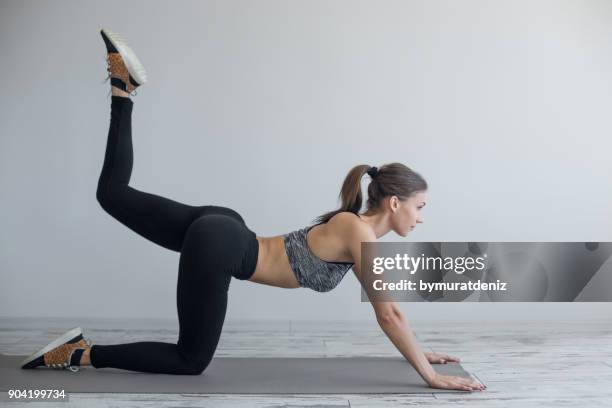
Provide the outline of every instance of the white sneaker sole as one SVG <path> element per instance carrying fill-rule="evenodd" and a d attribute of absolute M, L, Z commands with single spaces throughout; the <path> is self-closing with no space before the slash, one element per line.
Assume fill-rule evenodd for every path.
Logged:
<path fill-rule="evenodd" d="M 65 343 L 83 333 L 82 332 L 80 327 L 76 327 L 68 331 L 44 347 L 38 351 L 33 353 L 28 357 L 22 361 L 21 366 L 23 366 L 32 361 L 43 355 L 49 351 Z"/>
<path fill-rule="evenodd" d="M 128 45 L 126 40 L 119 35 L 106 29 L 101 29 L 119 53 L 123 59 L 130 75 L 140 85 L 144 84 L 147 79 L 146 71 L 134 52 Z"/>

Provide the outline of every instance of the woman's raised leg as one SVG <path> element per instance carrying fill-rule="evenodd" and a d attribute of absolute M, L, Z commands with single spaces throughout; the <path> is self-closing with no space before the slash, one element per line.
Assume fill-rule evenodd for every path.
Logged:
<path fill-rule="evenodd" d="M 229 208 L 214 205 L 196 206 L 187 205 L 167 198 L 137 190 L 129 185 L 133 164 L 133 151 L 131 118 L 133 102 L 130 98 L 113 95 L 111 105 L 111 118 L 103 167 L 99 178 L 96 196 L 103 209 L 119 221 L 138 234 L 170 250 L 180 252 L 186 230 L 195 219 L 203 215 L 212 214 L 229 215 L 245 223 L 237 212 Z"/>

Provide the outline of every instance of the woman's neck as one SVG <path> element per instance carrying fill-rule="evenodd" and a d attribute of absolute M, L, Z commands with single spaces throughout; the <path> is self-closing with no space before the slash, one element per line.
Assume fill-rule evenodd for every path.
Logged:
<path fill-rule="evenodd" d="M 383 213 L 373 213 L 369 214 L 365 213 L 363 214 L 358 214 L 358 216 L 372 228 L 377 238 L 377 239 L 387 234 L 391 229 L 389 223 L 388 216 Z"/>

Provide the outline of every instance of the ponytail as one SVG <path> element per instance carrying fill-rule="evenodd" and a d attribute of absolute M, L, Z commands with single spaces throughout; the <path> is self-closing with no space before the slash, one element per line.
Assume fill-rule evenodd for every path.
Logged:
<path fill-rule="evenodd" d="M 383 165 L 380 169 L 366 164 L 357 165 L 350 170 L 344 180 L 339 196 L 341 205 L 339 209 L 325 213 L 314 220 L 318 224 L 328 222 L 333 216 L 341 212 L 351 212 L 358 215 L 363 203 L 361 188 L 361 179 L 366 172 L 372 178 L 368 188 L 368 194 L 367 207 L 368 211 L 377 209 L 384 197 L 395 195 L 401 200 L 405 200 L 414 193 L 427 190 L 428 186 L 425 180 L 420 175 L 401 163 L 390 163 Z"/>
<path fill-rule="evenodd" d="M 343 183 L 339 196 L 341 203 L 340 209 L 328 212 L 316 218 L 315 223 L 325 223 L 335 215 L 341 212 L 350 212 L 358 214 L 361 209 L 363 203 L 363 199 L 361 189 L 361 179 L 366 172 L 373 167 L 366 164 L 362 164 L 354 167 L 349 171 Z"/>

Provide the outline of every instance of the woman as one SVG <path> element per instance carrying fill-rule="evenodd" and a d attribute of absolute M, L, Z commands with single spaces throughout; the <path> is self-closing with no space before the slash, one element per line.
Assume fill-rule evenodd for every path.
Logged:
<path fill-rule="evenodd" d="M 120 36 L 103 29 L 101 33 L 106 45 L 108 67 L 112 96 L 110 125 L 104 162 L 98 184 L 97 199 L 104 210 L 136 233 L 166 248 L 180 253 L 177 293 L 177 305 L 180 329 L 178 343 L 142 342 L 112 345 L 93 345 L 83 337 L 80 328 L 74 328 L 23 361 L 22 368 L 44 366 L 79 371 L 79 366 L 90 365 L 96 368 L 109 367 L 144 372 L 195 375 L 201 374 L 209 364 L 217 347 L 226 313 L 228 288 L 232 277 L 284 288 L 306 287 L 323 292 L 333 289 L 351 267 L 359 279 L 361 242 L 375 240 L 392 230 L 404 237 L 422 221 L 418 211 L 425 205 L 427 185 L 421 176 L 399 163 L 386 164 L 379 169 L 365 165 L 356 166 L 348 173 L 341 190 L 342 208 L 319 216 L 316 225 L 275 237 L 259 237 L 248 228 L 240 214 L 229 208 L 211 205 L 193 206 L 137 190 L 129 186 L 133 162 L 131 131 L 132 93 L 147 80 L 145 70 L 132 50 Z M 483 389 L 482 385 L 464 378 L 436 374 L 430 363 L 458 362 L 458 358 L 441 354 L 421 352 L 398 307 L 392 302 L 372 302 L 380 327 L 431 387 L 467 390 Z M 362 202 L 360 180 L 366 172 L 373 178 L 368 188 L 367 212 L 358 215 Z"/>

